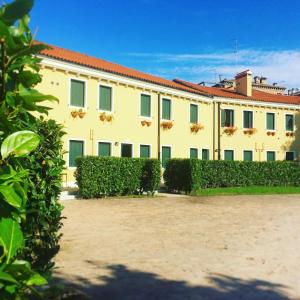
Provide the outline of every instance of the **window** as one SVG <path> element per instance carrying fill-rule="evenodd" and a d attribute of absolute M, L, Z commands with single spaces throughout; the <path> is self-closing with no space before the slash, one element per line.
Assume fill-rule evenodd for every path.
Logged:
<path fill-rule="evenodd" d="M 267 160 L 268 162 L 273 161 L 275 161 L 275 151 L 267 151 Z"/>
<path fill-rule="evenodd" d="M 253 112 L 251 111 L 244 111 L 243 114 L 243 127 L 246 128 L 253 128 Z"/>
<path fill-rule="evenodd" d="M 275 130 L 275 114 L 273 113 L 267 113 L 267 130 Z"/>
<path fill-rule="evenodd" d="M 162 119 L 169 120 L 171 120 L 171 100 L 167 99 L 162 99 Z"/>
<path fill-rule="evenodd" d="M 85 82 L 77 80 L 71 79 L 71 94 L 70 105 L 73 106 L 80 107 L 84 107 L 85 105 Z"/>
<path fill-rule="evenodd" d="M 122 143 L 121 146 L 121 157 L 131 157 L 133 156 L 132 145 L 133 144 Z"/>
<path fill-rule="evenodd" d="M 69 143 L 69 167 L 76 167 L 76 158 L 84 155 L 84 143 L 83 141 L 75 140 L 70 140 Z"/>
<path fill-rule="evenodd" d="M 170 159 L 171 159 L 171 147 L 165 146 L 163 146 L 162 149 L 162 165 L 164 169 L 166 166 L 167 161 Z"/>
<path fill-rule="evenodd" d="M 225 109 L 221 111 L 221 126 L 224 127 L 233 127 L 234 125 L 234 110 L 229 109 Z"/>
<path fill-rule="evenodd" d="M 294 159 L 294 152 L 290 151 L 288 152 L 286 152 L 286 160 L 289 161 L 293 161 Z"/>
<path fill-rule="evenodd" d="M 193 159 L 198 159 L 198 149 L 196 148 L 190 148 L 190 158 Z"/>
<path fill-rule="evenodd" d="M 99 142 L 98 145 L 98 156 L 111 156 L 111 143 L 107 142 Z"/>
<path fill-rule="evenodd" d="M 198 105 L 192 104 L 190 104 L 190 123 L 198 123 Z"/>
<path fill-rule="evenodd" d="M 202 149 L 202 160 L 209 160 L 209 149 Z"/>
<path fill-rule="evenodd" d="M 151 117 L 151 97 L 148 95 L 142 94 L 141 96 L 140 111 L 140 115 L 144 117 Z"/>
<path fill-rule="evenodd" d="M 110 87 L 105 86 L 101 86 L 99 87 L 100 91 L 99 96 L 100 96 L 99 103 L 99 109 L 101 110 L 108 111 L 112 111 L 112 88 Z"/>
<path fill-rule="evenodd" d="M 294 116 L 289 114 L 285 116 L 286 118 L 285 117 L 286 123 L 286 131 L 294 131 Z"/>
<path fill-rule="evenodd" d="M 244 151 L 243 152 L 243 160 L 246 161 L 253 161 L 253 152 L 251 151 L 246 150 Z"/>
<path fill-rule="evenodd" d="M 224 153 L 224 160 L 227 161 L 233 161 L 234 159 L 234 151 L 232 150 L 225 150 Z"/>
<path fill-rule="evenodd" d="M 140 145 L 140 157 L 143 158 L 150 158 L 150 145 Z"/>

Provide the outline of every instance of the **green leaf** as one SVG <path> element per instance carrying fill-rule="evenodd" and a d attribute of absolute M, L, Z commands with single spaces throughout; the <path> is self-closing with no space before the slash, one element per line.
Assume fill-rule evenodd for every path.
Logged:
<path fill-rule="evenodd" d="M 5 272 L 1 271 L 0 272 L 0 281 L 4 281 L 12 283 L 16 283 L 17 285 L 17 281 L 9 274 Z"/>
<path fill-rule="evenodd" d="M 39 285 L 44 285 L 48 283 L 46 279 L 39 274 L 38 273 L 34 273 L 29 279 L 30 280 L 26 280 L 28 281 L 26 282 L 28 286 L 34 285 L 41 286 Z"/>
<path fill-rule="evenodd" d="M 4 10 L 2 16 L 0 16 L 5 23 L 9 25 L 13 25 L 17 20 L 22 18 L 29 13 L 32 8 L 34 0 L 16 0 L 11 3 L 6 5 L 5 4 Z"/>
<path fill-rule="evenodd" d="M 38 135 L 33 132 L 29 131 L 20 131 L 12 134 L 7 137 L 3 142 L 1 146 L 1 151 L 2 159 L 6 159 L 9 155 L 13 155 L 17 157 L 20 157 L 28 154 L 32 151 L 36 149 L 39 143 L 40 139 Z"/>
<path fill-rule="evenodd" d="M 12 49 L 16 47 L 16 45 L 6 25 L 0 20 L 0 36 L 5 39 L 6 44 L 9 48 L 13 48 Z"/>
<path fill-rule="evenodd" d="M 0 192 L 4 198 L 5 201 L 12 206 L 16 208 L 20 208 L 22 205 L 23 199 L 17 194 L 12 186 L 0 185 Z"/>
<path fill-rule="evenodd" d="M 19 96 L 27 103 L 32 103 L 32 102 L 36 103 L 37 102 L 41 102 L 46 100 L 51 101 L 57 101 L 59 100 L 55 97 L 51 95 L 46 95 L 41 93 L 36 90 L 33 89 L 29 90 L 25 89 L 19 92 Z"/>
<path fill-rule="evenodd" d="M 22 232 L 18 223 L 12 219 L 8 218 L 3 218 L 0 222 L 0 244 L 3 246 L 5 255 L 6 255 L 6 261 L 8 264 L 14 255 L 15 255 L 19 248 L 23 246 L 24 242 L 24 240 Z"/>

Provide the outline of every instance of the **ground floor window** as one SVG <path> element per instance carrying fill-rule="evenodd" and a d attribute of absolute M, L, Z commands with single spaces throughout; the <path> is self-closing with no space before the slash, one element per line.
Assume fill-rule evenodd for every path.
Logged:
<path fill-rule="evenodd" d="M 99 142 L 98 145 L 98 156 L 111 156 L 111 143 L 109 142 Z"/>
<path fill-rule="evenodd" d="M 243 151 L 243 160 L 246 161 L 253 161 L 253 151 L 252 151 L 247 150 Z"/>
<path fill-rule="evenodd" d="M 171 147 L 167 146 L 162 146 L 161 159 L 162 165 L 165 169 L 167 161 L 170 159 L 171 159 Z"/>
<path fill-rule="evenodd" d="M 295 156 L 293 151 L 289 151 L 285 153 L 287 154 L 286 155 L 285 159 L 288 161 L 292 161 L 296 158 L 293 156 Z"/>
<path fill-rule="evenodd" d="M 202 149 L 202 160 L 209 160 L 209 149 Z"/>
<path fill-rule="evenodd" d="M 224 153 L 224 160 L 227 161 L 233 161 L 234 159 L 234 151 L 232 150 L 225 150 Z"/>
<path fill-rule="evenodd" d="M 143 158 L 150 158 L 150 145 L 140 145 L 140 157 Z"/>
<path fill-rule="evenodd" d="M 84 141 L 76 140 L 70 140 L 69 143 L 69 167 L 76 167 L 76 158 L 84 155 Z"/>
<path fill-rule="evenodd" d="M 190 158 L 193 159 L 198 159 L 198 149 L 196 148 L 190 148 Z"/>
<path fill-rule="evenodd" d="M 121 146 L 121 157 L 132 157 L 133 155 L 133 148 L 132 144 L 124 143 L 122 143 Z"/>
<path fill-rule="evenodd" d="M 275 151 L 267 151 L 266 156 L 268 157 L 266 157 L 268 162 L 271 161 L 275 161 L 276 159 Z"/>

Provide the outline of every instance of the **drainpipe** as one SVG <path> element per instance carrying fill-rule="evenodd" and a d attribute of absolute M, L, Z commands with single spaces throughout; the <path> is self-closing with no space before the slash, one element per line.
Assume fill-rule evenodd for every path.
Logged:
<path fill-rule="evenodd" d="M 218 160 L 221 160 L 221 111 L 220 102 L 217 103 L 218 117 Z"/>
<path fill-rule="evenodd" d="M 157 152 L 158 158 L 160 161 L 161 155 L 161 125 L 160 127 L 161 119 L 161 96 L 159 92 L 158 94 L 158 118 L 157 131 L 157 148 L 158 146 Z"/>
<path fill-rule="evenodd" d="M 213 160 L 215 160 L 215 102 L 213 102 Z"/>

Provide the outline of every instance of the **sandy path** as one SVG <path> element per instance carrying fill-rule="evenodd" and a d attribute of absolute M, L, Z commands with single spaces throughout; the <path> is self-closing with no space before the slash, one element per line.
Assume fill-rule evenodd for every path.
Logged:
<path fill-rule="evenodd" d="M 300 299 L 300 196 L 291 195 L 277 196 L 252 196 L 193 198 L 115 199 L 65 201 L 64 215 L 68 218 L 64 221 L 62 248 L 56 260 L 58 269 L 56 275 L 68 283 L 75 285 L 95 299 L 221 299 L 277 299 Z"/>

